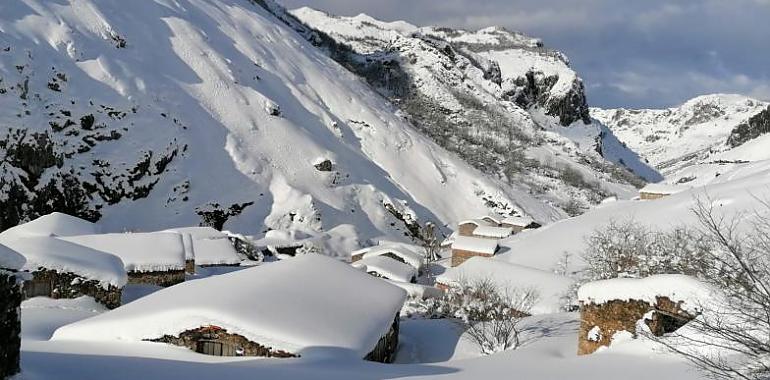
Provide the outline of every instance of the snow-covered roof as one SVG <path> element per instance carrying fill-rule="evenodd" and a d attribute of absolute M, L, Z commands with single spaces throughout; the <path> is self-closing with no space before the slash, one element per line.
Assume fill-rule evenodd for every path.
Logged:
<path fill-rule="evenodd" d="M 476 252 L 490 254 L 494 254 L 498 248 L 498 244 L 496 240 L 481 238 L 462 236 L 457 236 L 452 244 L 451 248 L 461 250 Z"/>
<path fill-rule="evenodd" d="M 408 282 L 417 275 L 417 269 L 411 265 L 403 263 L 389 257 L 383 256 L 370 256 L 351 264 L 357 268 L 362 268 L 367 272 L 374 272 L 382 276 L 395 281 Z"/>
<path fill-rule="evenodd" d="M 485 237 L 496 238 L 504 238 L 510 236 L 513 232 L 512 228 L 508 227 L 479 226 L 473 231 L 473 235 Z"/>
<path fill-rule="evenodd" d="M 106 313 L 59 328 L 51 339 L 109 341 L 113 340 L 138 341 L 172 335 L 203 326 L 214 325 L 266 346 L 302 355 L 305 348 L 330 347 L 348 349 L 363 357 L 374 348 L 380 338 L 386 334 L 405 300 L 406 291 L 331 258 L 315 254 L 308 254 L 231 273 L 183 283 L 161 290 Z"/>
<path fill-rule="evenodd" d="M 668 195 L 674 194 L 685 191 L 691 189 L 691 186 L 675 185 L 655 183 L 651 184 L 648 184 L 638 191 L 642 193 L 667 194 Z"/>
<path fill-rule="evenodd" d="M 508 216 L 501 221 L 502 224 L 507 224 L 515 226 L 525 227 L 533 223 L 534 221 L 532 218 L 520 216 Z"/>
<path fill-rule="evenodd" d="M 168 229 L 162 232 L 173 232 L 183 234 L 190 234 L 194 240 L 216 238 L 225 238 L 229 235 L 223 232 L 210 227 L 190 226 L 192 227 L 181 227 Z"/>
<path fill-rule="evenodd" d="M 180 270 L 185 269 L 185 251 L 181 235 L 177 233 L 165 232 L 155 232 L 153 233 L 120 233 L 85 235 L 62 237 L 60 239 L 112 254 L 118 257 L 123 261 L 126 271 L 148 272 L 157 271 Z"/>
<path fill-rule="evenodd" d="M 401 258 L 408 264 L 418 270 L 423 267 L 424 259 L 425 257 L 403 246 L 395 246 L 387 245 L 385 246 L 376 246 L 356 251 L 356 254 L 362 254 L 364 258 L 371 258 L 388 254 L 392 254 Z"/>
<path fill-rule="evenodd" d="M 212 239 L 201 239 L 193 241 L 195 256 L 196 265 L 231 265 L 238 264 L 242 261 L 229 239 L 225 238 L 214 238 Z"/>
<path fill-rule="evenodd" d="M 0 233 L 0 243 L 8 240 L 32 236 L 68 236 L 88 234 L 95 234 L 99 232 L 98 226 L 91 222 L 59 212 L 55 212 L 37 218 L 29 222 L 12 227 Z"/>
<path fill-rule="evenodd" d="M 186 259 L 191 259 L 194 257 L 197 265 L 232 265 L 240 263 L 242 261 L 229 239 L 228 233 L 217 230 L 211 227 L 181 227 L 166 230 L 163 232 L 172 232 L 182 234 L 183 242 L 185 246 Z M 187 241 L 189 236 L 191 241 Z"/>
<path fill-rule="evenodd" d="M 478 226 L 490 226 L 492 225 L 488 222 L 484 220 L 480 219 L 466 219 L 468 220 L 463 220 L 458 222 L 458 225 L 470 224 L 474 224 Z"/>
<path fill-rule="evenodd" d="M 22 255 L 10 248 L 4 245 L 0 244 L 0 269 L 14 270 L 18 270 L 22 268 L 27 260 Z"/>
<path fill-rule="evenodd" d="M 553 273 L 510 263 L 495 259 L 479 257 L 472 257 L 459 266 L 448 269 L 436 278 L 436 282 L 450 286 L 465 282 L 472 283 L 481 280 L 491 280 L 499 289 L 510 291 L 531 289 L 537 291 L 537 298 L 529 312 L 533 314 L 543 314 L 559 312 L 562 304 L 562 297 L 568 292 L 573 281 L 565 276 L 560 276 Z"/>
<path fill-rule="evenodd" d="M 493 224 L 500 224 L 502 218 L 498 216 L 484 215 L 486 216 L 481 216 L 476 219 L 483 220 L 489 219 Z"/>
<path fill-rule="evenodd" d="M 123 263 L 120 258 L 108 253 L 65 241 L 58 238 L 47 236 L 34 236 L 23 238 L 13 239 L 4 244 L 25 257 L 26 262 L 21 269 L 31 272 L 43 268 L 64 273 L 72 273 L 89 280 L 97 280 L 105 289 L 109 284 L 120 288 L 127 283 L 127 276 Z"/>
<path fill-rule="evenodd" d="M 601 304 L 614 300 L 619 300 L 623 301 L 632 300 L 646 301 L 652 304 L 656 302 L 656 297 L 666 297 L 675 302 L 683 302 L 682 309 L 694 311 L 707 300 L 713 298 L 716 294 L 715 290 L 707 284 L 693 277 L 674 274 L 665 274 L 663 275 L 655 275 L 641 279 L 621 278 L 597 281 L 588 283 L 581 286 L 578 291 L 578 298 L 580 302 Z"/>

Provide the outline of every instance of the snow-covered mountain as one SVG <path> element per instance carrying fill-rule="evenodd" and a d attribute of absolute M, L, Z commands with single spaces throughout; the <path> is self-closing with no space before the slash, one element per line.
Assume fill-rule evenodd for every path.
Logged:
<path fill-rule="evenodd" d="M 770 159 L 770 138 L 770 104 L 740 95 L 715 94 L 696 97 L 678 107 L 657 110 L 653 109 L 632 110 L 624 109 L 591 109 L 591 115 L 612 129 L 616 136 L 664 174 L 669 182 L 705 181 L 727 170 L 724 166 L 733 166 L 743 162 Z"/>
<path fill-rule="evenodd" d="M 419 223 L 430 220 L 446 224 L 482 212 L 525 213 L 546 221 L 562 217 L 562 211 L 530 196 L 526 187 L 489 178 L 419 133 L 384 99 L 361 80 L 322 53 L 263 7 L 276 5 L 242 0 L 202 0 L 125 2 L 116 0 L 61 3 L 29 0 L 2 4 L 0 11 L 0 150 L 3 156 L 0 205 L 1 228 L 55 210 L 99 220 L 109 229 L 148 230 L 202 222 L 254 234 L 273 228 L 313 235 L 331 231 L 337 245 L 350 249 L 369 238 L 412 234 Z"/>
<path fill-rule="evenodd" d="M 563 54 L 543 47 L 539 40 L 497 27 L 473 31 L 434 27 L 418 27 L 401 21 L 383 22 L 363 14 L 355 17 L 339 17 L 309 8 L 300 8 L 281 18 L 343 65 L 364 78 L 385 97 L 389 99 L 425 134 L 480 170 L 510 183 L 523 184 L 538 198 L 560 206 L 575 198 L 585 205 L 597 202 L 608 195 L 629 192 L 628 182 L 638 183 L 634 176 L 614 165 L 610 161 L 623 164 L 641 176 L 651 180 L 659 179 L 657 173 L 639 161 L 635 154 L 620 145 L 608 130 L 590 119 L 582 83 Z"/>

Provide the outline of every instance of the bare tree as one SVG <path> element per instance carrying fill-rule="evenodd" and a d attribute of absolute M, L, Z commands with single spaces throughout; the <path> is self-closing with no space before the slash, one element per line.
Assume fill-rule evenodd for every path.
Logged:
<path fill-rule="evenodd" d="M 431 265 L 441 258 L 439 255 L 441 248 L 440 243 L 436 235 L 435 225 L 428 221 L 422 229 L 421 234 L 423 244 L 423 248 L 425 252 L 425 272 L 428 277 L 431 277 L 432 273 L 431 269 Z"/>
<path fill-rule="evenodd" d="M 453 318 L 464 330 L 467 338 L 478 347 L 481 353 L 486 355 L 510 349 L 517 349 L 520 345 L 520 322 L 526 317 L 537 297 L 537 293 L 532 289 L 512 289 L 502 288 L 489 279 L 482 279 L 473 282 L 463 281 L 450 287 L 444 297 L 433 301 L 433 315 Z"/>
<path fill-rule="evenodd" d="M 721 291 L 719 296 L 701 304 L 703 312 L 684 329 L 657 340 L 673 351 L 682 355 L 714 378 L 725 379 L 770 379 L 770 264 L 770 204 L 763 202 L 763 210 L 754 213 L 752 217 L 741 215 L 729 218 L 715 211 L 712 202 L 700 200 L 693 211 L 698 217 L 701 227 L 701 240 L 707 242 L 712 248 L 703 262 L 705 278 Z"/>

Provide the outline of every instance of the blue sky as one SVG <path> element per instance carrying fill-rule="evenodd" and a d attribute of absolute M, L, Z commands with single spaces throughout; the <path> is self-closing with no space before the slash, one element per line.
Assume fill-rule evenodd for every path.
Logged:
<path fill-rule="evenodd" d="M 656 108 L 677 105 L 694 96 L 716 92 L 739 93 L 770 101 L 770 0 L 475 0 L 281 0 L 289 8 L 305 5 L 340 15 L 353 15 L 364 13 L 385 20 L 401 19 L 420 25 L 439 25 L 475 29 L 498 24 L 543 39 L 546 45 L 564 52 L 570 57 L 572 65 L 585 81 L 590 105 L 605 107 Z"/>

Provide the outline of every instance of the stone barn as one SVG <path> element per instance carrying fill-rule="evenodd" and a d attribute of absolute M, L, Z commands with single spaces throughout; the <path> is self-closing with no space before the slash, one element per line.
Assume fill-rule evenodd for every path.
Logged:
<path fill-rule="evenodd" d="M 7 240 L 5 244 L 26 258 L 26 263 L 22 271 L 28 272 L 23 286 L 25 298 L 42 296 L 56 299 L 63 298 L 76 298 L 82 296 L 91 296 L 98 302 L 109 308 L 120 307 L 122 290 L 127 281 L 123 263 L 119 258 L 113 255 L 69 242 L 54 237 L 36 236 Z"/>
<path fill-rule="evenodd" d="M 475 237 L 498 240 L 511 236 L 513 233 L 513 229 L 510 227 L 503 227 L 483 226 L 479 226 L 473 231 L 472 235 Z"/>
<path fill-rule="evenodd" d="M 365 248 L 355 251 L 351 255 L 351 262 L 354 263 L 363 259 L 379 256 L 384 256 L 413 267 L 418 273 L 422 272 L 425 261 L 425 256 L 414 251 L 416 250 L 409 247 L 405 244 L 385 243 L 380 245 Z"/>
<path fill-rule="evenodd" d="M 639 190 L 639 198 L 642 200 L 653 200 L 658 199 L 682 192 L 690 189 L 692 187 L 686 186 L 675 185 L 659 184 L 649 184 Z"/>
<path fill-rule="evenodd" d="M 698 280 L 685 275 L 656 275 L 641 279 L 615 279 L 592 282 L 581 286 L 578 292 L 580 307 L 581 324 L 579 334 L 578 355 L 591 354 L 601 347 L 609 346 L 616 333 L 628 334 L 637 337 L 641 322 L 652 336 L 660 336 L 675 331 L 696 317 L 700 310 L 700 304 L 714 295 L 713 289 Z"/>
<path fill-rule="evenodd" d="M 513 233 L 517 233 L 522 231 L 526 229 L 532 229 L 539 228 L 541 225 L 537 223 L 532 219 L 527 217 L 517 216 L 510 216 L 505 218 L 501 222 L 501 226 L 511 228 Z"/>
<path fill-rule="evenodd" d="M 0 379 L 5 379 L 17 374 L 20 370 L 21 331 L 20 306 L 23 297 L 19 279 L 16 276 L 16 272 L 24 267 L 25 261 L 23 256 L 4 246 L 0 245 L 0 296 L 0 343 Z"/>
<path fill-rule="evenodd" d="M 393 361 L 398 348 L 399 314 L 407 295 L 403 289 L 373 277 L 337 260 L 317 254 L 308 254 L 243 270 L 189 282 L 155 292 L 112 311 L 59 328 L 53 335 L 52 340 L 148 341 L 177 345 L 205 354 L 245 356 L 327 358 L 331 355 L 355 356 L 369 360 L 388 363 Z"/>
<path fill-rule="evenodd" d="M 477 227 L 482 226 L 493 226 L 489 222 L 479 219 L 468 219 L 470 220 L 465 220 L 458 223 L 458 227 L 457 232 L 459 236 L 473 236 L 473 232 L 475 231 Z M 493 225 L 497 227 L 497 224 Z"/>
<path fill-rule="evenodd" d="M 497 240 L 463 236 L 457 236 L 451 246 L 452 254 L 451 266 L 456 267 L 472 257 L 491 257 L 497 252 L 499 248 Z"/>
<path fill-rule="evenodd" d="M 367 257 L 352 263 L 353 267 L 358 268 L 374 276 L 395 281 L 410 283 L 417 283 L 417 270 L 412 266 L 389 256 L 380 255 Z"/>
<path fill-rule="evenodd" d="M 168 232 L 154 232 L 152 233 L 118 233 L 71 236 L 60 238 L 63 240 L 97 250 L 109 253 L 118 257 L 123 261 L 128 277 L 128 284 L 151 284 L 166 287 L 180 283 L 185 280 L 186 252 L 181 234 Z"/>

